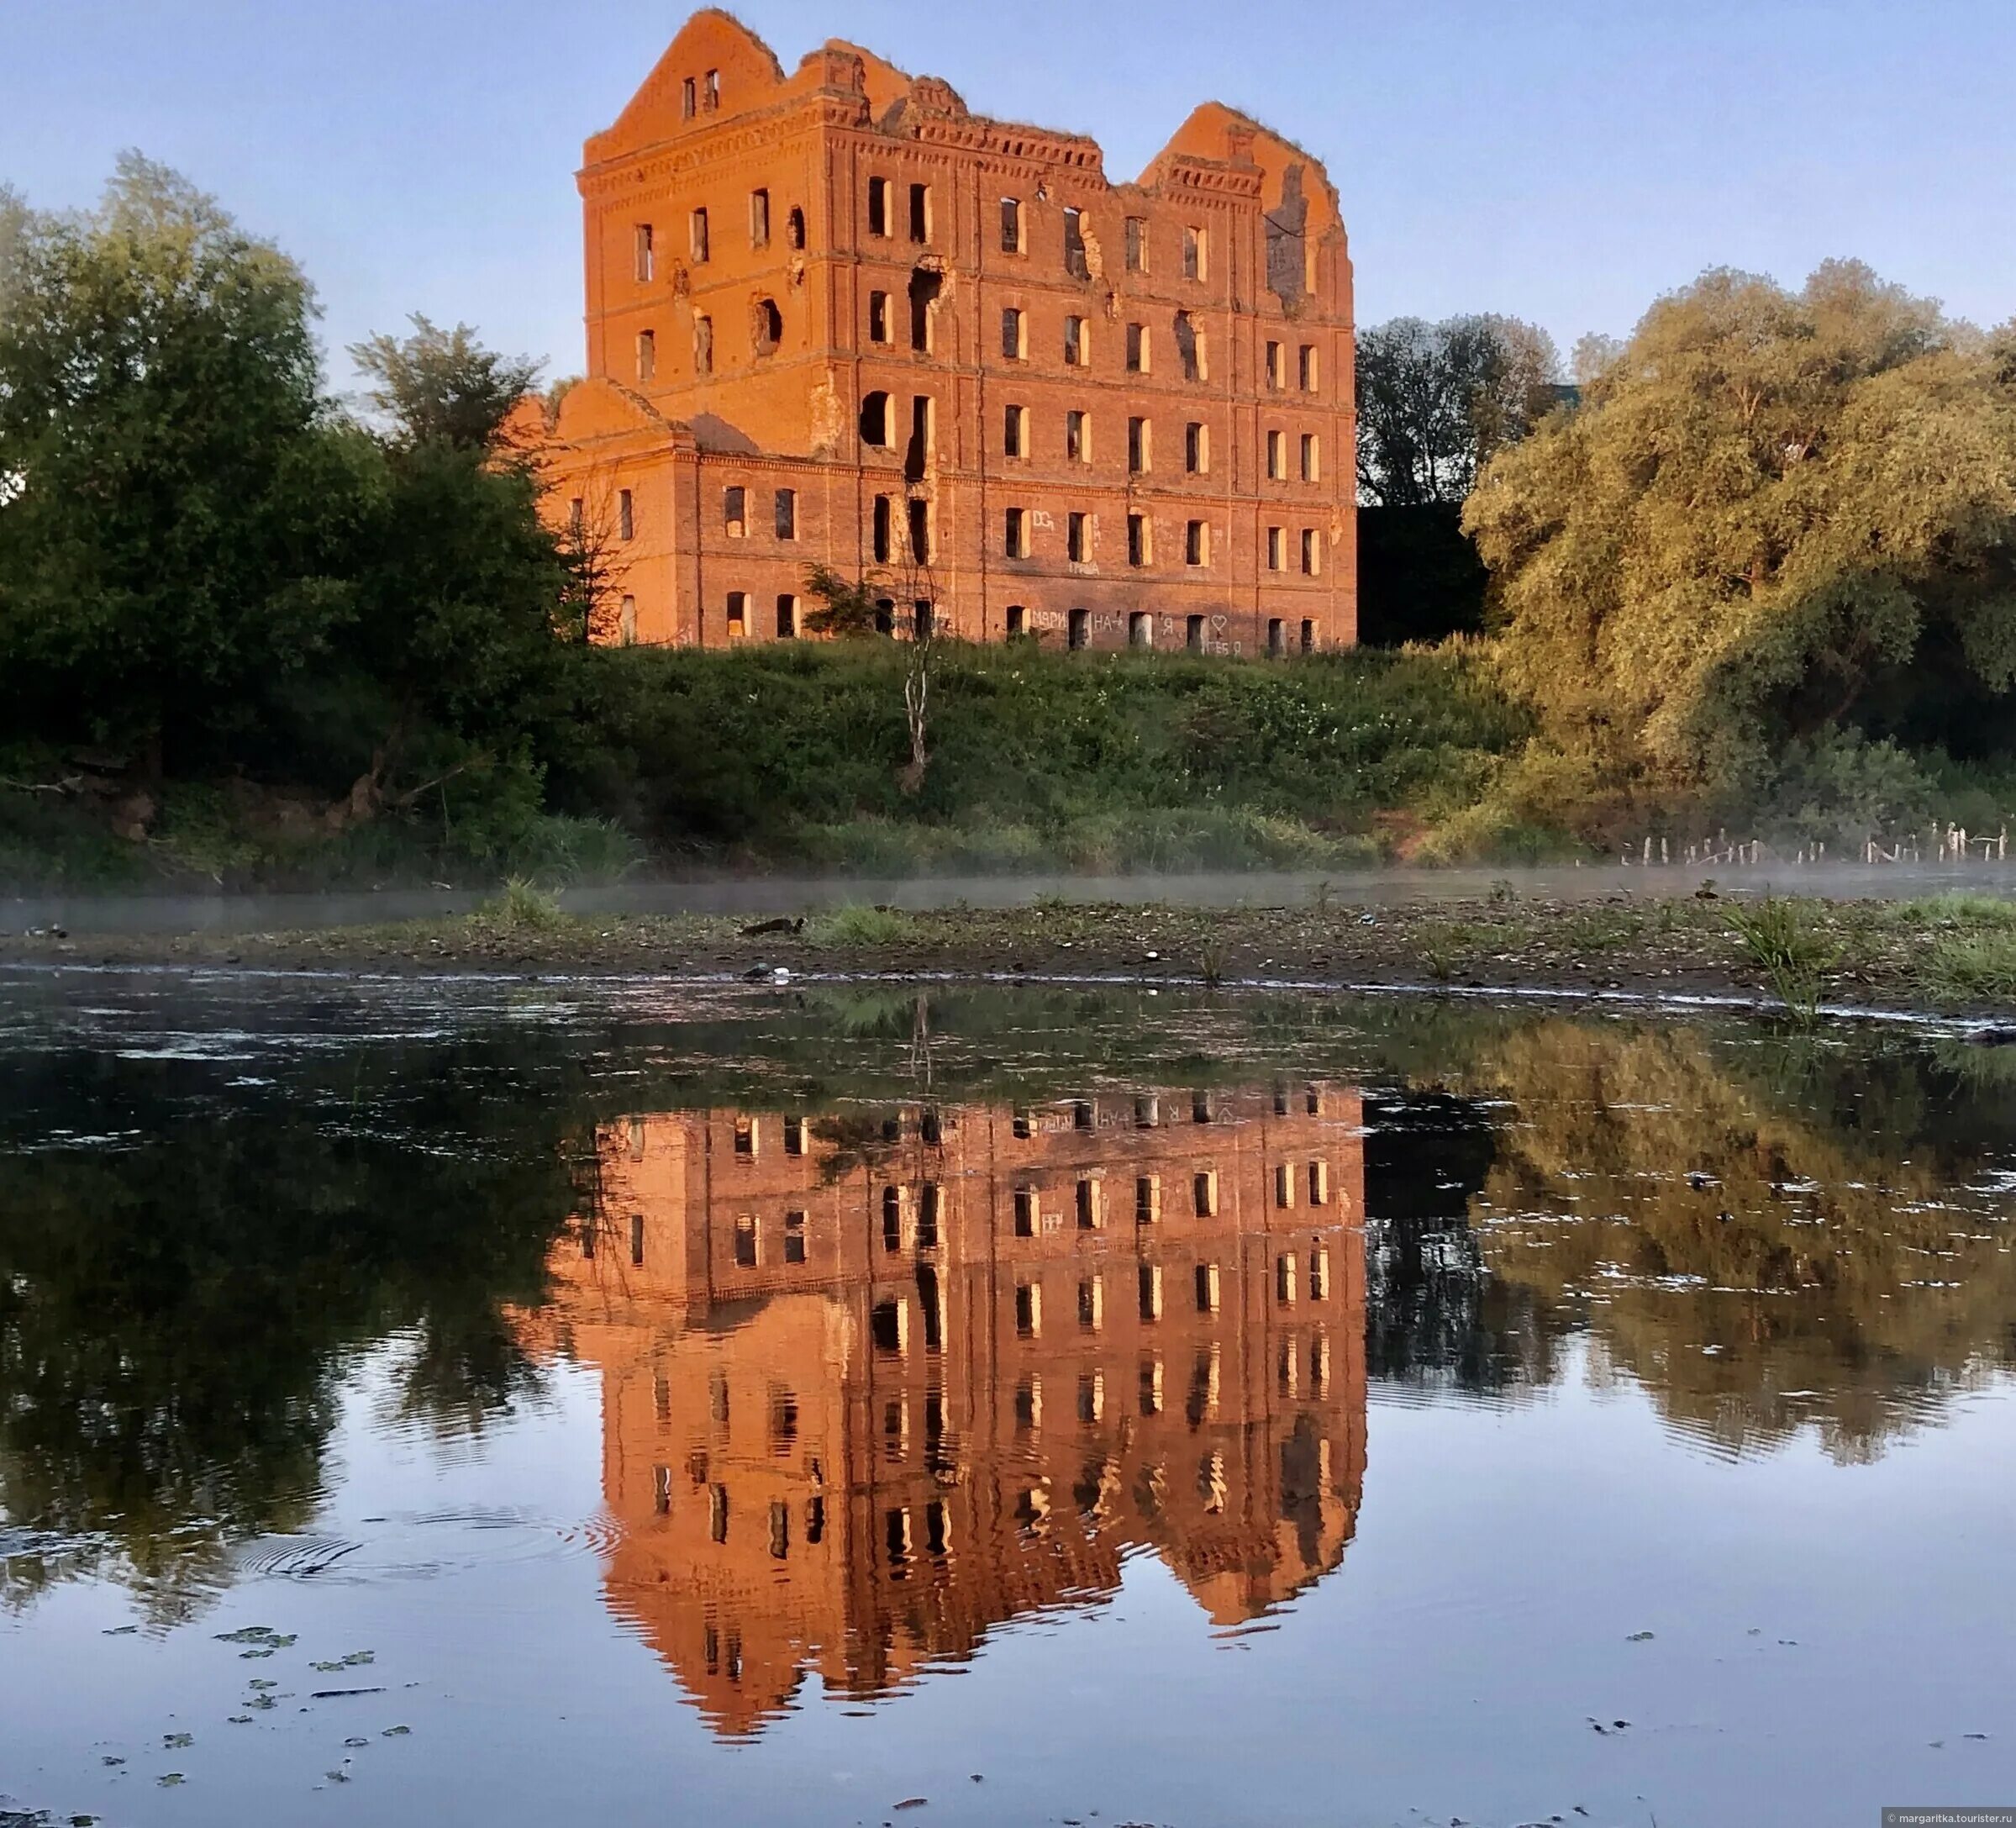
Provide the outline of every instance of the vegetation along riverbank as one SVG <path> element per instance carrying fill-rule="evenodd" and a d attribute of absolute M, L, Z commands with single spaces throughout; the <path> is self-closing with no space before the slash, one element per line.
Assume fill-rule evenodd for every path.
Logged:
<path fill-rule="evenodd" d="M 1121 906 L 1044 901 L 1023 908 L 907 911 L 859 903 L 788 917 L 569 915 L 539 889 L 520 882 L 468 916 L 298 933 L 71 936 L 49 931 L 0 938 L 0 963 L 165 964 L 291 970 L 649 974 L 676 980 L 745 976 L 760 981 L 844 973 L 1081 977 L 1119 976 L 1150 983 L 1224 985 L 1280 981 L 1341 987 L 1355 984 L 1753 998 L 1810 1019 L 1825 1005 L 2001 1016 L 2016 1011 L 2016 901 L 1971 893 L 1893 902 L 1697 894 L 1561 901 L 1500 888 L 1482 898 L 1370 907 L 1323 898 L 1295 907 Z"/>

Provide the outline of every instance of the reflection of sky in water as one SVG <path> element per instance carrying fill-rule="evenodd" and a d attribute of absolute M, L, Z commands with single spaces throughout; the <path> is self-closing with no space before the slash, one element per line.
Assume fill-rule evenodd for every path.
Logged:
<path fill-rule="evenodd" d="M 1161 1009 L 1163 1067 L 1112 1067 L 1103 1083 L 1166 1087 L 1171 1126 L 1190 1111 L 1173 1059 L 1230 1061 L 1227 1087 L 1356 1069 L 1374 1083 L 1423 1076 L 1401 1043 L 1469 1094 L 1371 1111 L 1366 1192 L 1374 1235 L 1362 1483 L 1342 1541 L 1322 1540 L 1322 1578 L 1216 1625 L 1181 1573 L 1183 1533 L 1160 1539 L 1124 1505 L 1108 1583 L 982 1609 L 975 1655 L 923 1654 L 882 1683 L 829 1694 L 813 1646 L 787 1646 L 800 1673 L 748 1736 L 728 1738 L 634 1591 L 654 1468 L 624 1458 L 665 1451 L 691 1504 L 684 1454 L 640 1437 L 619 1428 L 623 1357 L 675 1335 L 761 1376 L 748 1351 L 818 1293 L 725 1299 L 687 1317 L 630 1300 L 588 1326 L 591 1278 L 545 1309 L 503 1299 L 542 1374 L 476 1430 L 414 1403 L 426 1333 L 401 1311 L 334 1352 L 334 1416 L 318 1453 L 301 1460 L 284 1526 L 197 1564 L 189 1617 L 149 1630 L 107 1558 L 0 1517 L 0 1551 L 64 1573 L 39 1592 L 0 1588 L 0 1792 L 28 1806 L 139 1823 L 946 1820 L 1473 1822 L 1871 1820 L 1882 1801 L 1977 1800 L 2016 1791 L 2010 1467 L 2016 1464 L 2016 1396 L 2001 1365 L 2010 1119 L 1898 1053 L 1843 1080 L 1843 1056 L 1768 1056 L 1747 1030 L 1672 1042 L 1628 1027 L 1450 1027 L 1425 1046 L 1355 1017 L 1320 1039 L 1203 1004 Z M 570 1047 L 616 1102 L 650 1074 L 723 1072 L 778 1083 L 855 1058 L 900 1083 L 911 1043 L 907 1011 L 822 1015 L 724 998 L 693 1026 L 602 1030 L 591 1002 L 476 989 L 462 1022 L 509 1022 L 503 1043 L 429 1052 L 454 1025 L 423 1018 L 424 988 L 390 987 L 375 1008 L 339 999 L 277 1035 L 234 1003 L 217 1021 L 153 993 L 13 1013 L 0 1074 L 85 1044 L 163 1098 L 137 1122 L 75 1104 L 5 1140 L 15 1162 L 87 1162 L 117 1174 L 157 1132 L 213 1135 L 232 1113 L 291 1108 L 346 1151 L 386 1151 L 413 1177 L 445 1176 L 509 1133 L 482 1126 L 563 1084 Z M 1105 1067 L 1140 1006 L 1009 1002 L 982 1024 L 945 1014 L 940 1074 L 1013 1064 L 1053 1076 L 1074 1050 Z M 1281 1447 L 1271 1358 L 1227 1380 L 1228 1425 L 1249 1430 L 1259 1488 Z M 952 1312 L 982 1397 L 1004 1414 L 1020 1362 L 975 1305 Z M 365 1037 L 425 1076 L 359 1104 L 346 1066 Z M 1840 1116 L 1881 1094 L 1914 1130 L 1901 1162 Z M 1714 1184 L 1694 1190 L 1660 1129 L 1679 1110 Z M 845 1555 L 854 1620 L 876 1617 L 871 1546 Z M 1013 1490 L 1020 1448 L 1004 1429 L 981 1472 Z M 268 1658 L 218 1637 L 252 1625 L 297 1636 Z M 961 1108 L 971 1138 L 1012 1105 L 997 1092 Z M 1131 1177 L 1136 1136 L 1119 1123 L 1097 1145 Z M 1061 1375 L 1043 1426 L 1060 1436 L 1078 1420 Z M 954 1557 L 1003 1553 L 985 1528 L 954 1539 Z M 738 1206 L 733 1195 L 702 1226 L 725 1249 Z M 1188 1361 L 1171 1359 L 1168 1405 L 1181 1411 Z M 475 1102 L 444 1113 L 428 1100 L 460 1086 Z M 629 1236 L 615 1214 L 597 1274 Z M 1119 1451 L 1155 1436 L 1110 1422 Z M 1073 1315 L 1052 1308 L 1066 1369 Z M 1012 1534 L 1006 1501 L 979 1517 Z"/>

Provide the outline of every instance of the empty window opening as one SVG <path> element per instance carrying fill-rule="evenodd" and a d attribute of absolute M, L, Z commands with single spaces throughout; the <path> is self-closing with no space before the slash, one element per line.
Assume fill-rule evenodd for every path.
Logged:
<path fill-rule="evenodd" d="M 1281 618 L 1269 619 L 1266 629 L 1266 650 L 1269 655 L 1278 656 L 1286 651 L 1285 624 Z"/>
<path fill-rule="evenodd" d="M 772 1501 L 769 1506 L 769 1551 L 771 1557 L 779 1561 L 787 1558 L 789 1537 L 789 1516 L 787 1505 L 783 1501 Z"/>
<path fill-rule="evenodd" d="M 583 535 L 585 524 L 585 504 L 583 498 L 572 498 L 569 503 L 567 514 L 567 525 L 569 535 L 577 540 Z"/>
<path fill-rule="evenodd" d="M 1322 1207 L 1329 1204 L 1329 1171 L 1327 1162 L 1316 1159 L 1307 1163 L 1308 1203 L 1312 1207 Z"/>
<path fill-rule="evenodd" d="M 937 1183 L 925 1183 L 920 1192 L 914 1241 L 919 1250 L 931 1250 L 939 1247 L 943 1203 L 941 1188 Z"/>
<path fill-rule="evenodd" d="M 1095 1275 L 1080 1281 L 1077 1288 L 1078 1320 L 1081 1329 L 1097 1331 L 1103 1327 L 1103 1281 L 1102 1276 Z"/>
<path fill-rule="evenodd" d="M 1003 456 L 1011 458 L 1021 458 L 1027 456 L 1027 408 L 1018 404 L 1009 404 L 1004 409 L 1003 429 Z"/>
<path fill-rule="evenodd" d="M 934 556 L 931 533 L 931 503 L 921 498 L 911 498 L 907 502 L 907 535 L 909 555 L 919 564 L 929 564 Z"/>
<path fill-rule="evenodd" d="M 874 497 L 871 514 L 871 551 L 874 560 L 879 563 L 888 563 L 892 556 L 892 498 L 886 495 Z"/>
<path fill-rule="evenodd" d="M 1025 314 L 1019 308 L 1006 307 L 1002 313 L 1002 353 L 1006 359 L 1025 360 L 1027 352 L 1027 332 Z"/>
<path fill-rule="evenodd" d="M 660 1516 L 670 1515 L 671 1498 L 671 1467 L 662 1464 L 653 1467 L 654 1512 Z"/>
<path fill-rule="evenodd" d="M 721 92 L 719 71 L 710 68 L 704 72 L 703 82 L 703 103 L 704 110 L 712 113 L 719 107 Z"/>
<path fill-rule="evenodd" d="M 1000 242 L 1002 251 L 1019 254 L 1024 251 L 1023 213 L 1020 198 L 1003 196 L 1000 203 Z"/>
<path fill-rule="evenodd" d="M 1320 480 L 1319 448 L 1318 436 L 1313 433 L 1303 433 L 1300 438 L 1300 473 L 1302 481 L 1312 482 Z"/>
<path fill-rule="evenodd" d="M 1129 216 L 1124 222 L 1124 261 L 1126 271 L 1145 272 L 1148 267 L 1148 223 L 1145 218 Z"/>
<path fill-rule="evenodd" d="M 1082 212 L 1077 208 L 1066 206 L 1063 213 L 1063 249 L 1066 270 L 1071 277 L 1082 280 L 1090 277 L 1084 237 Z"/>
<path fill-rule="evenodd" d="M 1293 1169 L 1288 1163 L 1276 1163 L 1274 1169 L 1274 1198 L 1276 1209 L 1287 1209 L 1294 1205 L 1295 1178 Z"/>
<path fill-rule="evenodd" d="M 807 1260 L 807 1215 L 802 1209 L 787 1213 L 784 1222 L 784 1260 L 787 1264 L 803 1264 Z"/>
<path fill-rule="evenodd" d="M 1202 520 L 1190 520 L 1186 526 L 1186 564 L 1202 567 L 1209 562 L 1208 524 Z"/>
<path fill-rule="evenodd" d="M 1068 315 L 1064 321 L 1064 361 L 1067 366 L 1087 366 L 1087 340 L 1085 335 L 1085 319 L 1074 315 Z"/>
<path fill-rule="evenodd" d="M 750 192 L 750 234 L 752 249 L 761 250 L 767 248 L 771 236 L 770 194 L 766 188 L 758 187 Z"/>
<path fill-rule="evenodd" d="M 1196 1266 L 1194 1277 L 1197 1309 L 1199 1313 L 1215 1314 L 1220 1309 L 1220 1283 L 1219 1267 L 1214 1263 L 1200 1263 Z"/>
<path fill-rule="evenodd" d="M 1276 1268 L 1276 1292 L 1277 1302 L 1283 1305 L 1292 1305 L 1297 1299 L 1297 1260 L 1292 1255 L 1283 1255 L 1277 1258 Z"/>
<path fill-rule="evenodd" d="M 785 593 L 777 596 L 776 604 L 776 631 L 778 640 L 797 639 L 801 632 L 799 603 L 796 596 Z"/>
<path fill-rule="evenodd" d="M 1182 377 L 1187 381 L 1195 382 L 1206 378 L 1202 343 L 1190 313 L 1179 310 L 1174 316 L 1173 337 Z"/>
<path fill-rule="evenodd" d="M 1128 372 L 1144 373 L 1150 371 L 1150 343 L 1147 327 L 1137 323 L 1129 323 L 1125 329 L 1125 366 Z"/>
<path fill-rule="evenodd" d="M 1186 648 L 1188 652 L 1199 653 L 1204 651 L 1206 632 L 1206 618 L 1201 614 L 1192 614 L 1186 618 Z"/>
<path fill-rule="evenodd" d="M 634 645 L 637 633 L 636 601 L 634 595 L 625 595 L 622 598 L 619 613 L 619 640 L 621 645 Z"/>
<path fill-rule="evenodd" d="M 1090 457 L 1087 414 L 1081 409 L 1069 409 L 1066 414 L 1065 440 L 1066 461 L 1089 464 Z"/>
<path fill-rule="evenodd" d="M 1199 1218 L 1216 1217 L 1218 1210 L 1218 1177 L 1215 1169 L 1196 1172 L 1192 1180 L 1193 1215 Z"/>
<path fill-rule="evenodd" d="M 1015 1320 L 1018 1335 L 1027 1338 L 1040 1337 L 1041 1328 L 1041 1291 L 1040 1284 L 1023 1283 L 1017 1286 L 1015 1292 Z"/>
<path fill-rule="evenodd" d="M 908 187 L 908 238 L 913 244 L 927 244 L 930 239 L 930 192 L 929 184 L 914 182 Z"/>
<path fill-rule="evenodd" d="M 891 1299 L 876 1304 L 871 1312 L 871 1335 L 874 1349 L 883 1353 L 902 1353 L 907 1346 L 908 1329 L 907 1307 L 902 1301 Z"/>
<path fill-rule="evenodd" d="M 885 1187 L 882 1195 L 882 1244 L 885 1253 L 897 1253 L 902 1251 L 903 1241 L 903 1196 L 901 1189 L 892 1185 Z"/>
<path fill-rule="evenodd" d="M 1300 624 L 1300 650 L 1306 654 L 1315 652 L 1318 644 L 1318 625 L 1314 620 L 1304 619 Z"/>
<path fill-rule="evenodd" d="M 1130 474 L 1145 474 L 1150 467 L 1151 431 L 1149 420 L 1141 417 L 1130 417 L 1128 421 L 1127 437 L 1128 468 Z"/>
<path fill-rule="evenodd" d="M 806 1121 L 802 1116 L 786 1119 L 783 1128 L 783 1144 L 785 1154 L 788 1156 L 802 1156 L 805 1152 L 807 1133 Z"/>
<path fill-rule="evenodd" d="M 683 79 L 682 84 L 682 114 L 683 119 L 689 119 L 694 118 L 697 111 L 697 79 L 689 76 Z"/>
<path fill-rule="evenodd" d="M 860 432 L 864 443 L 881 448 L 888 448 L 892 442 L 890 419 L 890 395 L 886 392 L 876 390 L 865 396 L 860 418 Z M 877 557 L 886 557 L 886 553 L 878 553 Z"/>
<path fill-rule="evenodd" d="M 1134 1119 L 1136 1128 L 1157 1128 L 1160 1115 L 1159 1099 L 1154 1093 L 1137 1095 L 1134 1102 Z"/>
<path fill-rule="evenodd" d="M 781 488 L 775 492 L 773 507 L 773 522 L 775 536 L 780 540 L 789 540 L 797 538 L 797 494 L 794 489 Z"/>
<path fill-rule="evenodd" d="M 1146 515 L 1136 512 L 1127 516 L 1128 561 L 1132 567 L 1145 567 L 1150 563 L 1150 523 Z"/>
<path fill-rule="evenodd" d="M 718 1483 L 709 1486 L 709 1533 L 711 1541 L 718 1545 L 727 1541 L 729 1520 L 729 1499 L 725 1486 Z"/>
<path fill-rule="evenodd" d="M 806 244 L 806 229 L 804 213 L 801 208 L 793 206 L 788 213 L 787 221 L 787 240 L 788 247 L 793 250 L 803 250 Z"/>
<path fill-rule="evenodd" d="M 1013 1235 L 1019 1238 L 1032 1238 L 1036 1235 L 1038 1218 L 1037 1194 L 1034 1189 L 1029 1188 L 1018 1188 L 1013 1193 Z"/>
<path fill-rule="evenodd" d="M 696 375 L 703 377 L 711 374 L 713 366 L 713 335 L 711 319 L 704 314 L 696 314 L 693 322 L 694 363 Z"/>
<path fill-rule="evenodd" d="M 653 226 L 647 223 L 636 224 L 634 234 L 634 277 L 639 283 L 649 283 L 655 278 L 655 244 Z"/>
<path fill-rule="evenodd" d="M 760 356 L 774 352 L 781 342 L 783 329 L 781 311 L 774 300 L 766 298 L 756 300 L 752 311 L 752 342 L 755 353 Z"/>
<path fill-rule="evenodd" d="M 636 373 L 640 383 L 649 383 L 655 379 L 656 345 L 655 330 L 647 329 L 639 332 L 636 340 Z"/>
<path fill-rule="evenodd" d="M 1077 1389 L 1077 1412 L 1079 1422 L 1084 1425 L 1096 1424 L 1103 1419 L 1103 1410 L 1104 1383 L 1103 1372 L 1080 1373 Z"/>
<path fill-rule="evenodd" d="M 1151 612 L 1136 610 L 1129 613 L 1129 645 L 1136 649 L 1145 650 L 1154 647 L 1154 617 Z"/>
<path fill-rule="evenodd" d="M 1103 1185 L 1097 1177 L 1082 1177 L 1076 1183 L 1076 1205 L 1077 1225 L 1080 1230 L 1095 1230 L 1103 1228 Z"/>
<path fill-rule="evenodd" d="M 1160 1356 L 1143 1359 L 1140 1365 L 1139 1398 L 1140 1412 L 1143 1417 L 1150 1417 L 1161 1414 L 1164 1405 L 1164 1366 Z"/>
<path fill-rule="evenodd" d="M 1317 529 L 1306 528 L 1300 531 L 1300 567 L 1303 575 L 1312 577 L 1319 575 L 1320 561 L 1320 548 Z"/>
<path fill-rule="evenodd" d="M 748 595 L 743 592 L 729 592 L 726 598 L 726 625 L 728 635 L 732 639 L 745 638 L 748 631 Z"/>
<path fill-rule="evenodd" d="M 1073 563 L 1089 563 L 1089 515 L 1083 512 L 1071 512 L 1067 517 L 1067 559 Z M 1073 612 L 1079 615 L 1084 612 Z"/>
<path fill-rule="evenodd" d="M 1312 1249 L 1309 1258 L 1308 1291 L 1311 1301 L 1320 1301 L 1327 1299 L 1329 1277 L 1329 1254 L 1327 1249 L 1317 1246 Z"/>
<path fill-rule="evenodd" d="M 1137 1176 L 1135 1184 L 1135 1220 L 1138 1225 L 1152 1225 L 1160 1222 L 1161 1212 L 1161 1178 L 1156 1175 Z"/>
<path fill-rule="evenodd" d="M 1073 1128 L 1077 1130 L 1091 1130 L 1096 1127 L 1096 1116 L 1094 1105 L 1089 1101 L 1080 1100 L 1074 1102 L 1072 1108 Z"/>
<path fill-rule="evenodd" d="M 1187 473 L 1195 475 L 1208 473 L 1208 443 L 1207 426 L 1201 422 L 1191 422 L 1186 425 L 1185 443 L 1185 466 Z"/>
<path fill-rule="evenodd" d="M 1317 392 L 1319 386 L 1319 364 L 1317 345 L 1306 344 L 1299 346 L 1298 373 L 1299 387 L 1305 392 Z"/>
<path fill-rule="evenodd" d="M 1024 559 L 1029 556 L 1028 526 L 1029 514 L 1027 509 L 1019 507 L 1005 509 L 1004 522 L 1004 556 L 1014 559 Z"/>
<path fill-rule="evenodd" d="M 1191 1105 L 1192 1122 L 1197 1124 L 1208 1124 L 1213 1121 L 1213 1107 L 1210 1093 L 1203 1091 L 1192 1093 Z"/>
<path fill-rule="evenodd" d="M 807 1500 L 804 1539 L 808 1546 L 817 1546 L 823 1539 L 824 1519 L 824 1506 L 823 1496 L 814 1496 Z"/>
<path fill-rule="evenodd" d="M 1138 1267 L 1138 1291 L 1140 1319 L 1147 1324 L 1159 1321 L 1162 1314 L 1162 1270 L 1159 1264 L 1142 1263 Z"/>
<path fill-rule="evenodd" d="M 1041 1403 L 1040 1379 L 1034 1375 L 1019 1379 L 1013 1395 L 1014 1426 L 1018 1433 L 1033 1433 L 1040 1425 Z"/>
<path fill-rule="evenodd" d="M 929 352 L 933 347 L 933 334 L 936 304 L 943 287 L 942 274 L 921 267 L 913 271 L 908 287 L 910 316 L 910 343 L 913 352 Z"/>
<path fill-rule="evenodd" d="M 632 1214 L 630 1220 L 630 1258 L 633 1267 L 642 1267 L 645 1262 L 645 1233 L 644 1215 Z"/>
<path fill-rule="evenodd" d="M 758 1239 L 755 1220 L 753 1215 L 741 1214 L 735 1219 L 734 1244 L 735 1265 L 741 1268 L 755 1268 L 758 1263 Z"/>
<path fill-rule="evenodd" d="M 1008 639 L 1024 638 L 1029 635 L 1028 615 L 1026 605 L 1008 605 L 1006 610 L 1004 622 L 1004 633 Z"/>
<path fill-rule="evenodd" d="M 1283 355 L 1282 345 L 1279 341 L 1270 340 L 1265 343 L 1265 377 L 1266 386 L 1271 389 L 1279 390 L 1284 384 Z"/>
<path fill-rule="evenodd" d="M 1266 475 L 1270 480 L 1285 480 L 1287 472 L 1286 458 L 1286 435 L 1281 429 L 1269 429 L 1266 435 Z"/>
<path fill-rule="evenodd" d="M 626 488 L 618 492 L 618 537 L 626 541 L 634 539 L 635 535 L 635 519 L 633 493 Z"/>
<path fill-rule="evenodd" d="M 876 608 L 876 632 L 882 636 L 892 635 L 895 629 L 895 604 L 892 598 L 877 598 Z"/>
<path fill-rule="evenodd" d="M 1324 1112 L 1324 1097 L 1320 1088 L 1313 1085 L 1305 1088 L 1304 1101 L 1306 1115 L 1320 1116 Z"/>
<path fill-rule="evenodd" d="M 746 488 L 740 485 L 728 486 L 724 492 L 724 527 L 729 537 L 742 538 L 745 532 L 745 514 Z"/>
<path fill-rule="evenodd" d="M 915 640 L 923 641 L 931 639 L 935 632 L 935 606 L 929 600 L 919 599 L 913 603 L 913 637 Z"/>
<path fill-rule="evenodd" d="M 867 193 L 868 231 L 871 235 L 887 238 L 892 234 L 892 181 L 883 177 L 872 177 L 868 181 Z"/>
<path fill-rule="evenodd" d="M 892 340 L 889 308 L 889 294 L 885 291 L 871 290 L 869 294 L 868 317 L 870 341 L 886 345 Z"/>
<path fill-rule="evenodd" d="M 1080 651 L 1088 647 L 1090 629 L 1089 611 L 1082 608 L 1074 608 L 1068 612 L 1067 626 L 1067 646 L 1073 651 Z"/>
<path fill-rule="evenodd" d="M 1280 572 L 1285 569 L 1286 530 L 1279 526 L 1271 526 L 1266 529 L 1266 547 L 1267 569 L 1273 572 Z"/>
<path fill-rule="evenodd" d="M 690 243 L 692 261 L 696 264 L 705 263 L 709 259 L 709 235 L 708 210 L 703 207 L 692 209 L 690 218 Z"/>
<path fill-rule="evenodd" d="M 1272 1092 L 1272 1109 L 1276 1116 L 1287 1116 L 1289 1109 L 1288 1094 L 1285 1088 L 1276 1086 Z"/>
<path fill-rule="evenodd" d="M 1183 231 L 1183 277 L 1200 281 L 1208 277 L 1207 230 L 1198 226 L 1186 226 Z"/>

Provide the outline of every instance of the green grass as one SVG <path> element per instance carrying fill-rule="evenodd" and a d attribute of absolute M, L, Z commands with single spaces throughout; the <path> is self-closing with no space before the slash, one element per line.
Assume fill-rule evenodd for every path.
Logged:
<path fill-rule="evenodd" d="M 555 898 L 524 877 L 514 876 L 505 882 L 501 894 L 482 911 L 507 929 L 522 932 L 553 932 L 565 925 L 566 919 Z"/>
<path fill-rule="evenodd" d="M 1940 935 L 1927 948 L 1917 971 L 1920 982 L 1934 995 L 1945 1001 L 2016 1001 L 2016 924 L 1985 931 Z"/>
<path fill-rule="evenodd" d="M 1762 969 L 1773 991 L 1798 1019 L 1808 1025 L 1815 1019 L 1828 974 L 1840 961 L 1840 949 L 1817 928 L 1811 914 L 1797 902 L 1766 895 L 1755 904 L 1731 906 L 1724 918 L 1752 961 Z"/>
<path fill-rule="evenodd" d="M 895 910 L 861 904 L 845 904 L 814 916 L 808 922 L 808 935 L 815 944 L 830 946 L 870 946 L 899 943 L 913 936 L 915 925 L 908 916 Z"/>

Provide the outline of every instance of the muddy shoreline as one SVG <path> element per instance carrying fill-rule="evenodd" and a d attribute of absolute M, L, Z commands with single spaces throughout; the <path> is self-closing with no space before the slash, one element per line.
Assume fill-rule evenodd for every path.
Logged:
<path fill-rule="evenodd" d="M 903 911 L 865 906 L 790 915 L 569 916 L 536 899 L 497 901 L 470 915 L 296 933 L 69 935 L 56 930 L 0 935 L 0 963 L 230 967 L 312 972 L 566 973 L 706 979 L 865 974 L 1001 977 L 1117 977 L 1151 986 L 1280 982 L 1340 988 L 1357 985 L 1775 1001 L 1770 974 L 1745 946 L 1721 899 L 1617 894 L 1599 901 L 1499 896 L 1414 904 L 1330 903 L 1283 907 L 1212 908 L 1040 902 L 1031 906 Z M 1928 961 L 2016 926 L 2016 913 L 1930 902 L 1888 904 L 1805 898 L 1792 905 L 1830 960 L 1820 974 L 1825 1001 L 1873 1009 L 2005 1018 L 2016 1014 L 2016 998 L 1933 980 Z"/>

